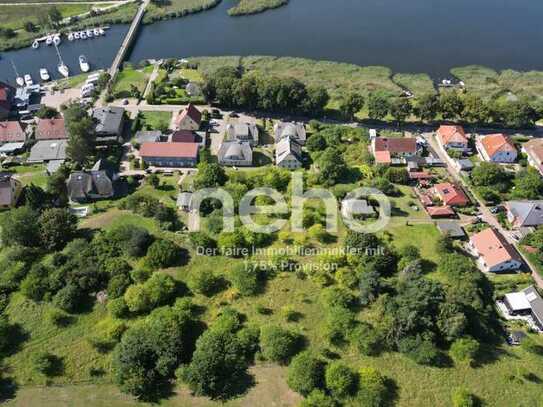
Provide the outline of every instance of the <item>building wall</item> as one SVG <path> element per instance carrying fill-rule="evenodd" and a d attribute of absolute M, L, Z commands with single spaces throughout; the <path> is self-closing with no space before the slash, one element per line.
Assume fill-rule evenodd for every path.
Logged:
<path fill-rule="evenodd" d="M 491 161 L 499 163 L 511 163 L 515 161 L 517 157 L 517 153 L 515 152 L 497 152 L 491 157 Z"/>
<path fill-rule="evenodd" d="M 197 163 L 197 158 L 179 158 L 157 157 L 142 157 L 146 164 L 154 166 L 165 167 L 195 167 Z"/>
<path fill-rule="evenodd" d="M 287 169 L 297 169 L 301 167 L 301 163 L 297 160 L 295 158 L 287 157 L 279 163 L 276 165 L 279 167 Z"/>
<path fill-rule="evenodd" d="M 231 160 L 219 159 L 219 163 L 220 165 L 229 166 L 251 166 L 252 164 L 253 163 L 247 160 Z"/>

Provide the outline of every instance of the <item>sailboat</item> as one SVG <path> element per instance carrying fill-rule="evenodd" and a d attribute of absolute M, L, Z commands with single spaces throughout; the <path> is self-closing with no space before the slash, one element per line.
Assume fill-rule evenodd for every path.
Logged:
<path fill-rule="evenodd" d="M 60 52 L 57 45 L 55 44 L 54 43 L 56 51 L 59 58 L 58 71 L 62 76 L 67 78 L 69 75 L 69 69 L 67 65 L 63 62 Z"/>
<path fill-rule="evenodd" d="M 33 81 L 31 75 L 29 74 L 25 74 L 24 77 L 24 81 L 26 86 L 28 86 L 28 87 L 33 85 Z"/>
<path fill-rule="evenodd" d="M 49 81 L 50 77 L 50 76 L 46 68 L 41 68 L 40 71 L 40 77 L 42 81 Z"/>
<path fill-rule="evenodd" d="M 84 55 L 80 55 L 79 58 L 79 63 L 81 71 L 85 73 L 89 71 L 90 70 L 90 66 L 87 60 L 87 59 Z"/>
<path fill-rule="evenodd" d="M 15 65 L 12 59 L 11 62 L 11 63 L 16 75 L 16 82 L 18 86 L 23 87 L 25 84 L 24 78 L 19 75 Z"/>

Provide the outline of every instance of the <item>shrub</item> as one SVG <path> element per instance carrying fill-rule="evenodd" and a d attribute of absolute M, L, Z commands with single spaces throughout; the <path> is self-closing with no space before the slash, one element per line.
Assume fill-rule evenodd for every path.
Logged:
<path fill-rule="evenodd" d="M 35 354 L 33 358 L 32 364 L 35 371 L 46 376 L 52 376 L 56 373 L 60 360 L 56 356 L 46 352 L 40 352 Z"/>
<path fill-rule="evenodd" d="M 434 365 L 440 360 L 440 353 L 433 343 L 428 340 L 423 340 L 419 337 L 407 337 L 400 340 L 398 348 L 400 352 L 405 354 L 417 363 L 423 365 Z"/>
<path fill-rule="evenodd" d="M 189 237 L 192 245 L 195 250 L 202 249 L 214 249 L 217 245 L 216 241 L 203 232 L 194 232 L 190 233 Z"/>
<path fill-rule="evenodd" d="M 371 356 L 376 355 L 380 353 L 383 340 L 377 330 L 370 325 L 366 323 L 361 323 L 353 330 L 349 338 L 353 343 L 357 349 L 362 355 Z"/>
<path fill-rule="evenodd" d="M 55 326 L 59 327 L 66 326 L 70 321 L 71 317 L 67 313 L 62 310 L 61 310 L 55 308 L 48 310 L 45 316 L 46 321 Z"/>
<path fill-rule="evenodd" d="M 452 397 L 452 401 L 453 407 L 476 407 L 476 400 L 474 396 L 470 394 L 468 390 L 462 387 L 459 387 L 453 390 Z"/>
<path fill-rule="evenodd" d="M 129 311 L 137 313 L 148 311 L 151 307 L 151 305 L 148 293 L 143 284 L 136 284 L 129 287 L 126 291 L 123 298 Z"/>
<path fill-rule="evenodd" d="M 265 359 L 285 364 L 299 351 L 302 343 L 302 337 L 298 334 L 284 329 L 277 326 L 266 326 L 261 329 L 260 338 L 260 342 L 262 354 Z"/>
<path fill-rule="evenodd" d="M 288 372 L 287 383 L 291 389 L 305 396 L 309 395 L 312 391 L 323 387 L 324 381 L 324 377 L 325 363 L 315 357 L 310 352 L 306 351 L 294 357 L 288 368 Z"/>
<path fill-rule="evenodd" d="M 157 269 L 171 267 L 177 264 L 179 264 L 182 259 L 182 253 L 181 248 L 171 241 L 169 240 L 157 240 L 148 248 L 146 259 L 146 264 L 153 269 Z"/>
<path fill-rule="evenodd" d="M 108 303 L 107 307 L 110 314 L 115 318 L 121 318 L 125 317 L 128 313 L 128 307 L 123 297 L 119 297 L 121 298 L 115 298 L 111 300 L 108 301 Z"/>
<path fill-rule="evenodd" d="M 325 307 L 330 308 L 336 307 L 349 308 L 353 305 L 355 301 L 355 297 L 347 290 L 343 288 L 337 287 L 330 287 L 323 290 L 321 294 L 321 299 Z"/>
<path fill-rule="evenodd" d="M 460 338 L 453 342 L 450 349 L 450 354 L 455 363 L 466 363 L 469 365 L 471 365 L 477 356 L 479 349 L 479 343 L 475 339 L 469 338 Z"/>
<path fill-rule="evenodd" d="M 108 297 L 112 299 L 117 298 L 123 296 L 127 288 L 132 284 L 132 280 L 129 276 L 122 274 L 116 275 L 111 278 L 108 283 L 107 289 Z"/>
<path fill-rule="evenodd" d="M 252 266 L 253 265 L 240 264 L 231 271 L 229 275 L 229 279 L 234 288 L 236 288 L 239 293 L 244 296 L 250 296 L 254 295 L 258 292 L 259 288 L 259 274 L 257 268 Z"/>
<path fill-rule="evenodd" d="M 386 383 L 384 378 L 376 369 L 369 367 L 359 369 L 359 380 L 358 387 L 359 389 L 356 398 L 360 405 L 371 407 L 378 407 L 383 405 L 387 391 Z"/>
<path fill-rule="evenodd" d="M 325 373 L 325 379 L 326 387 L 334 397 L 341 399 L 349 396 L 355 393 L 357 389 L 357 384 L 358 378 L 354 371 L 340 361 L 336 361 L 327 366 Z"/>
<path fill-rule="evenodd" d="M 337 407 L 336 401 L 331 397 L 327 395 L 323 390 L 315 389 L 300 403 L 300 407 Z"/>
<path fill-rule="evenodd" d="M 189 285 L 190 289 L 196 292 L 206 296 L 211 296 L 215 294 L 220 288 L 222 284 L 222 279 L 214 274 L 211 270 L 206 269 L 199 272 L 193 272 L 189 281 Z"/>
<path fill-rule="evenodd" d="M 82 299 L 81 296 L 81 289 L 73 284 L 69 284 L 57 292 L 53 298 L 53 304 L 65 311 L 70 312 L 74 312 L 79 305 Z"/>

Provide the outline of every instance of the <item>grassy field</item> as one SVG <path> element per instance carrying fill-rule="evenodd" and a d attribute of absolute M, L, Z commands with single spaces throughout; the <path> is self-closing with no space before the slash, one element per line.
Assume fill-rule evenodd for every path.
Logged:
<path fill-rule="evenodd" d="M 142 95 L 153 69 L 152 65 L 143 69 L 136 69 L 130 66 L 126 66 L 119 73 L 113 86 L 112 93 L 116 98 L 124 98 L 131 97 L 131 90 L 134 85 Z"/>
<path fill-rule="evenodd" d="M 32 183 L 37 186 L 45 187 L 47 182 L 47 175 L 46 170 L 44 165 L 40 164 L 35 164 L 31 165 L 23 165 L 11 167 L 9 169 L 10 172 L 17 174 L 17 178 L 25 185 Z"/>
<path fill-rule="evenodd" d="M 170 18 L 180 17 L 209 9 L 219 4 L 220 0 L 172 0 L 163 5 L 159 5 L 152 3 L 148 6 L 144 18 L 144 23 L 151 23 L 160 20 Z"/>
<path fill-rule="evenodd" d="M 142 119 L 142 128 L 155 129 L 161 129 L 164 127 L 168 128 L 171 121 L 172 115 L 170 112 L 148 111 L 143 111 L 142 114 L 143 118 Z"/>
<path fill-rule="evenodd" d="M 39 16 L 48 12 L 53 6 L 43 6 L 38 7 L 30 5 L 0 5 L 0 26 L 5 28 L 22 29 L 25 23 L 30 21 L 38 25 Z M 93 6 L 89 4 L 59 4 L 54 6 L 55 7 L 59 10 L 64 18 L 82 14 L 88 12 Z"/>
<path fill-rule="evenodd" d="M 395 83 L 404 88 L 412 92 L 415 96 L 419 96 L 425 94 L 435 94 L 436 92 L 432 79 L 426 74 L 414 74 L 398 73 L 393 76 L 392 79 Z"/>
<path fill-rule="evenodd" d="M 236 6 L 229 9 L 227 13 L 231 16 L 247 15 L 259 13 L 269 9 L 277 8 L 288 4 L 288 0 L 240 0 Z"/>

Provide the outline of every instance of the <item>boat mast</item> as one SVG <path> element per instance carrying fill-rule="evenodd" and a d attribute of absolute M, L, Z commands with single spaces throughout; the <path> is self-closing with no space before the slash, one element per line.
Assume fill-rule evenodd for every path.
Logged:
<path fill-rule="evenodd" d="M 19 75 L 15 65 L 12 59 L 10 60 L 15 73 L 17 78 L 19 77 Z"/>
<path fill-rule="evenodd" d="M 60 62 L 60 65 L 65 65 L 62 59 L 60 52 L 56 43 L 54 43 L 55 48 Z"/>

